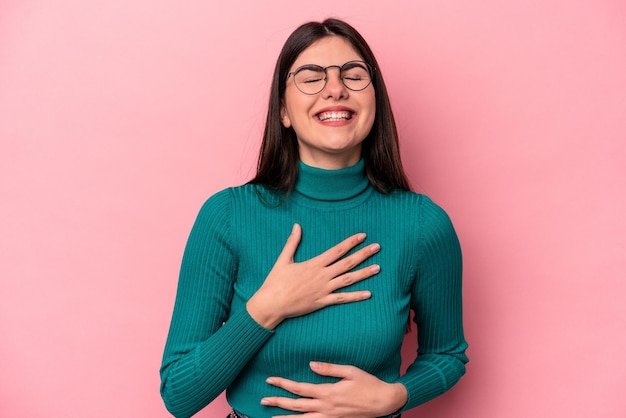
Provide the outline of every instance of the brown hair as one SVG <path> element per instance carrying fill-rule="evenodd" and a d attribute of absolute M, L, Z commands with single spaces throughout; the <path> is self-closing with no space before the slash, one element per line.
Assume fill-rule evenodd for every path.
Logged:
<path fill-rule="evenodd" d="M 275 67 L 271 89 L 266 123 L 259 156 L 256 176 L 248 183 L 264 185 L 272 190 L 289 193 L 297 182 L 299 154 L 296 134 L 292 128 L 285 128 L 280 121 L 280 111 L 286 88 L 287 76 L 290 68 L 300 54 L 313 43 L 323 38 L 331 36 L 340 36 L 349 42 L 356 51 L 373 68 L 372 81 L 376 98 L 376 113 L 372 128 L 362 145 L 362 156 L 364 160 L 366 173 L 372 185 L 381 192 L 388 193 L 395 189 L 411 190 L 403 169 L 400 156 L 397 130 L 385 85 L 375 57 L 364 39 L 352 26 L 338 19 L 328 19 L 322 22 L 309 22 L 298 27 L 289 37 L 282 48 Z"/>

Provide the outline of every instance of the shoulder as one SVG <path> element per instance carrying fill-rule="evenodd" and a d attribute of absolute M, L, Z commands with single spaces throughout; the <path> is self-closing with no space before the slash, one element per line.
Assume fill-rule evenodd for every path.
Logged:
<path fill-rule="evenodd" d="M 452 253 L 456 253 L 460 251 L 460 243 L 455 229 L 448 213 L 439 205 L 427 196 L 421 195 L 419 206 L 419 235 L 422 246 L 438 250 L 435 252 L 444 251 L 448 251 Z"/>
<path fill-rule="evenodd" d="M 229 227 L 230 221 L 230 214 L 232 211 L 232 198 L 230 189 L 224 189 L 219 191 L 207 198 L 201 206 L 194 221 L 191 233 L 191 237 L 197 237 L 206 236 L 213 233 L 217 230 L 221 230 Z"/>
<path fill-rule="evenodd" d="M 412 212 L 418 214 L 424 210 L 429 211 L 439 211 L 445 214 L 445 211 L 432 200 L 429 196 L 411 191 L 399 190 L 395 190 L 388 194 L 379 194 L 380 197 L 388 202 L 392 202 L 401 208 Z"/>
<path fill-rule="evenodd" d="M 236 202 L 259 198 L 257 196 L 256 187 L 253 185 L 246 184 L 241 186 L 229 187 L 221 190 L 215 193 L 206 199 L 200 210 L 201 213 L 206 212 L 211 213 L 228 211 Z"/>
<path fill-rule="evenodd" d="M 212 237 L 216 236 L 230 237 L 233 232 L 233 228 L 237 226 L 237 214 L 241 207 L 245 207 L 249 208 L 253 206 L 249 203 L 257 199 L 254 186 L 248 185 L 241 185 L 243 186 L 230 187 L 217 191 L 205 200 L 198 212 L 192 228 L 192 237 L 198 237 L 201 241 L 207 237 Z"/>
<path fill-rule="evenodd" d="M 233 216 L 237 218 L 237 214 L 255 212 L 264 206 L 264 197 L 267 193 L 263 187 L 250 184 L 245 184 L 240 186 L 230 187 L 221 190 L 215 193 L 205 200 L 199 211 L 196 222 L 207 223 L 230 223 Z"/>
<path fill-rule="evenodd" d="M 207 198 L 203 204 L 202 209 L 209 209 L 214 206 L 218 206 L 226 204 L 233 198 L 231 192 L 232 188 L 225 188 L 215 193 Z"/>
<path fill-rule="evenodd" d="M 411 224 L 418 226 L 422 238 L 427 235 L 441 233 L 445 235 L 452 235 L 456 236 L 451 220 L 447 212 L 427 195 L 414 192 L 413 191 L 395 191 L 387 195 L 383 195 L 383 199 L 395 201 L 396 210 L 403 214 Z"/>
<path fill-rule="evenodd" d="M 425 195 L 418 195 L 420 199 L 419 203 L 420 215 L 424 223 L 441 224 L 449 224 L 451 227 L 451 221 L 449 216 L 445 210 L 438 204 L 434 202 L 431 198 Z"/>
<path fill-rule="evenodd" d="M 414 192 L 412 191 L 396 190 L 387 195 L 391 199 L 392 199 L 404 202 L 406 205 L 417 209 L 437 212 L 438 214 L 447 216 L 443 208 L 433 201 L 428 195 Z"/>

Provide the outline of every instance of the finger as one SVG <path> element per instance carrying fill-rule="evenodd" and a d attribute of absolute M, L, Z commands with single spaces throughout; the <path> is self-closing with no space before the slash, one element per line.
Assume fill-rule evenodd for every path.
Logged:
<path fill-rule="evenodd" d="M 315 398 L 318 391 L 319 385 L 314 384 L 310 383 L 298 382 L 283 378 L 277 377 L 270 377 L 265 381 L 270 385 L 281 388 L 291 393 L 299 396 L 309 398 Z"/>
<path fill-rule="evenodd" d="M 313 259 L 317 261 L 324 266 L 327 266 L 333 263 L 342 257 L 346 254 L 353 248 L 362 243 L 366 239 L 366 234 L 362 233 L 358 233 L 348 238 L 336 245 L 327 250 Z"/>
<path fill-rule="evenodd" d="M 349 379 L 353 378 L 355 374 L 360 370 L 354 366 L 348 365 L 344 365 L 329 363 L 315 361 L 311 361 L 310 366 L 311 370 L 317 374 L 324 376 L 340 378 L 341 379 Z"/>
<path fill-rule="evenodd" d="M 336 277 L 353 269 L 367 259 L 380 251 L 380 244 L 374 243 L 357 251 L 353 254 L 338 261 L 328 266 L 328 272 L 332 277 Z"/>
<path fill-rule="evenodd" d="M 262 398 L 260 403 L 265 406 L 278 407 L 286 410 L 300 412 L 307 412 L 314 411 L 316 406 L 319 402 L 315 400 L 306 398 L 300 398 L 296 399 L 283 397 L 266 397 Z"/>
<path fill-rule="evenodd" d="M 331 288 L 333 292 L 341 288 L 346 287 L 358 282 L 362 281 L 375 275 L 380 272 L 380 266 L 376 264 L 358 270 L 353 272 L 349 272 L 335 277 L 331 282 L 332 287 Z"/>
<path fill-rule="evenodd" d="M 302 234 L 302 229 L 300 225 L 296 223 L 293 226 L 291 233 L 288 238 L 277 260 L 277 262 L 289 263 L 293 262 L 293 259 L 300 242 Z"/>
<path fill-rule="evenodd" d="M 363 290 L 365 291 L 346 292 L 331 293 L 320 300 L 320 305 L 325 306 L 343 304 L 357 302 L 365 300 L 371 298 L 371 292 L 367 290 Z"/>

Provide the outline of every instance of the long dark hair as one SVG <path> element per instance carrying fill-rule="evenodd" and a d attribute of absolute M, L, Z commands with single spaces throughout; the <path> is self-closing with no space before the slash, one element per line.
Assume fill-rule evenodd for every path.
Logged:
<path fill-rule="evenodd" d="M 370 48 L 364 39 L 352 26 L 338 19 L 328 19 L 322 22 L 309 22 L 298 27 L 289 37 L 282 48 L 275 67 L 271 89 L 266 123 L 259 156 L 256 176 L 248 183 L 264 185 L 271 190 L 289 193 L 297 182 L 299 154 L 296 133 L 292 128 L 285 128 L 280 121 L 280 111 L 286 88 L 287 76 L 290 68 L 300 54 L 313 43 L 323 38 L 331 36 L 340 36 L 349 42 L 358 54 L 373 67 L 372 83 L 375 90 L 376 104 L 375 118 L 371 131 L 362 143 L 362 156 L 364 160 L 366 173 L 372 185 L 381 192 L 388 193 L 394 190 L 411 190 L 403 169 L 400 156 L 397 131 L 386 88 L 376 60 Z"/>

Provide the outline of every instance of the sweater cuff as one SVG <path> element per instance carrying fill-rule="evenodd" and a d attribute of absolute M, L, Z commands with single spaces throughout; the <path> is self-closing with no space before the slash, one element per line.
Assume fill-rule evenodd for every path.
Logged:
<path fill-rule="evenodd" d="M 266 328 L 257 323 L 250 315 L 246 309 L 243 310 L 230 317 L 224 325 L 227 330 L 228 336 L 234 338 L 234 339 L 245 338 L 246 343 L 254 346 L 258 343 L 265 343 L 266 340 L 273 335 L 275 331 Z"/>
<path fill-rule="evenodd" d="M 425 403 L 444 393 L 448 387 L 445 375 L 439 368 L 431 364 L 426 363 L 421 365 L 420 370 L 416 373 L 406 374 L 398 379 L 397 383 L 401 383 L 407 388 L 408 396 L 406 404 L 399 412 L 405 412 L 415 407 Z"/>

